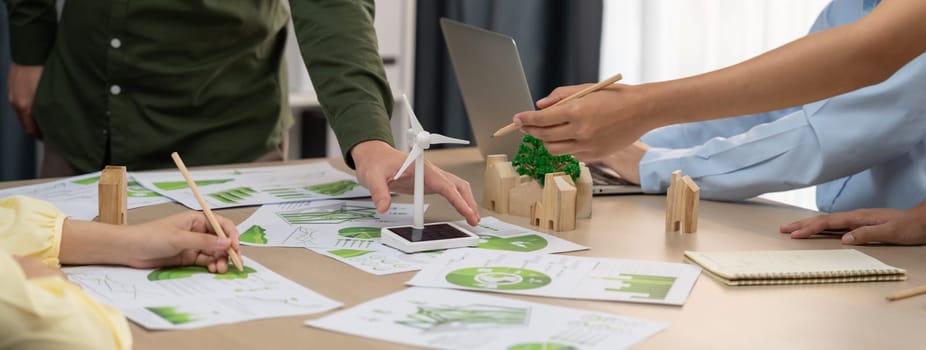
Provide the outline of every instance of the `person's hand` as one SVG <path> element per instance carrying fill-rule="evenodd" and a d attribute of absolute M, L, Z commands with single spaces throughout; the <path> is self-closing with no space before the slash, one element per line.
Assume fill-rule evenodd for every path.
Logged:
<path fill-rule="evenodd" d="M 40 259 L 33 257 L 29 257 L 13 256 L 13 258 L 19 265 L 27 279 L 34 279 L 46 277 L 60 277 L 64 279 L 67 279 L 65 274 L 60 269 L 48 267 Z"/>
<path fill-rule="evenodd" d="M 9 101 L 17 115 L 18 119 L 24 130 L 27 134 L 41 140 L 42 136 L 41 132 L 33 118 L 32 111 L 34 99 L 40 78 L 43 70 L 43 66 L 28 66 L 12 63 L 9 70 L 8 85 L 8 97 Z"/>
<path fill-rule="evenodd" d="M 391 204 L 390 190 L 403 193 L 413 193 L 414 166 L 409 166 L 405 172 L 398 180 L 393 180 L 396 173 L 401 167 L 407 157 L 407 153 L 399 151 L 382 141 L 373 140 L 360 143 L 354 146 L 351 151 L 356 167 L 357 177 L 361 184 L 371 191 L 372 197 L 377 209 L 381 213 L 385 212 Z M 424 167 L 425 171 L 424 178 L 425 194 L 438 193 L 445 197 L 466 220 L 471 225 L 476 225 L 479 221 L 478 207 L 474 198 L 468 182 L 435 166 L 426 160 Z"/>
<path fill-rule="evenodd" d="M 634 184 L 640 184 L 639 163 L 650 147 L 644 143 L 637 141 L 621 150 L 606 156 L 598 162 L 618 173 L 623 179 Z"/>
<path fill-rule="evenodd" d="M 790 234 L 791 238 L 806 238 L 826 230 L 850 230 L 842 236 L 842 243 L 856 245 L 875 242 L 905 245 L 913 245 L 926 244 L 926 202 L 908 210 L 886 209 L 864 209 L 816 216 L 780 226 L 780 232 Z"/>
<path fill-rule="evenodd" d="M 125 233 L 133 243 L 126 246 L 125 265 L 137 268 L 150 268 L 170 266 L 198 265 L 207 267 L 210 272 L 223 273 L 227 271 L 228 265 L 226 250 L 230 247 L 239 252 L 239 234 L 234 222 L 216 214 L 216 218 L 228 238 L 219 238 L 202 212 L 188 211 L 157 220 L 135 225 L 127 226 Z"/>
<path fill-rule="evenodd" d="M 647 131 L 658 125 L 650 123 L 646 117 L 649 109 L 641 89 L 636 86 L 615 84 L 570 101 L 555 107 L 550 107 L 560 100 L 590 85 L 586 84 L 556 88 L 549 96 L 537 101 L 538 111 L 527 111 L 516 114 L 512 119 L 515 124 L 521 126 L 521 130 L 543 141 L 546 148 L 553 154 L 571 154 L 587 162 L 599 161 L 607 156 L 624 148 L 640 138 Z"/>

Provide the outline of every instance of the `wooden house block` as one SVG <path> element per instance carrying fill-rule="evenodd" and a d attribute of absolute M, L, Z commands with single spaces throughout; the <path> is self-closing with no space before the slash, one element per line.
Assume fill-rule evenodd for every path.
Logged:
<path fill-rule="evenodd" d="M 698 221 L 698 211 L 700 191 L 699 186 L 688 176 L 681 177 L 681 171 L 677 170 L 672 175 L 667 193 L 666 220 L 665 228 L 667 232 L 674 232 L 693 233 L 697 231 Z"/>
<path fill-rule="evenodd" d="M 688 175 L 682 178 L 685 185 L 684 188 L 685 189 L 684 194 L 685 197 L 683 205 L 684 211 L 682 214 L 682 232 L 689 233 L 693 233 L 697 231 L 698 223 L 698 211 L 700 195 L 700 188 Z"/>
<path fill-rule="evenodd" d="M 516 183 L 514 187 L 509 190 L 508 201 L 508 214 L 518 216 L 527 217 L 531 217 L 531 207 L 534 203 L 542 200 L 542 189 L 539 183 L 531 177 L 526 175 L 522 175 L 516 179 Z"/>
<path fill-rule="evenodd" d="M 593 182 L 591 173 L 585 163 L 580 163 L 580 168 L 581 172 L 576 183 L 576 209 L 575 214 L 576 218 L 590 218 L 592 215 L 592 191 Z"/>
<path fill-rule="evenodd" d="M 542 228 L 557 231 L 567 231 L 575 229 L 576 201 L 577 190 L 575 185 L 569 176 L 564 173 L 563 172 L 546 174 L 542 200 L 534 204 L 531 209 L 531 223 Z"/>
<path fill-rule="evenodd" d="M 98 192 L 99 222 L 120 225 L 125 224 L 127 215 L 127 178 L 126 167 L 122 166 L 106 166 L 100 177 Z"/>
<path fill-rule="evenodd" d="M 516 185 L 519 176 L 505 155 L 488 155 L 486 163 L 486 168 L 484 174 L 483 207 L 501 214 L 508 214 L 509 204 L 509 196 L 510 190 Z"/>
<path fill-rule="evenodd" d="M 679 232 L 678 221 L 678 216 L 676 213 L 676 196 L 677 188 L 676 184 L 677 180 L 681 178 L 681 170 L 676 170 L 671 175 L 666 195 L 666 207 L 665 230 L 667 232 Z"/>

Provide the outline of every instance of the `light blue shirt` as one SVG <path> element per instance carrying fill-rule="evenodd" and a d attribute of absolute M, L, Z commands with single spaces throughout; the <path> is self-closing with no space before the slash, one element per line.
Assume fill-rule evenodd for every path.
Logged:
<path fill-rule="evenodd" d="M 885 82 L 802 106 L 773 112 L 705 122 L 676 125 L 654 130 L 641 139 L 653 148 L 640 161 L 641 186 L 648 193 L 665 192 L 671 172 L 678 169 L 691 176 L 701 188 L 701 198 L 720 200 L 741 200 L 765 193 L 816 185 L 817 205 L 821 211 L 841 211 L 876 207 L 909 208 L 926 199 L 926 55 L 921 55 L 903 67 Z M 853 22 L 867 14 L 878 1 L 834 0 L 823 10 L 810 32 L 814 32 Z"/>

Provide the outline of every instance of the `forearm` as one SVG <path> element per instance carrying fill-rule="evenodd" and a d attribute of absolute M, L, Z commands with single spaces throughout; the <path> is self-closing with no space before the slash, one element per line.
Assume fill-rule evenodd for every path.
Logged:
<path fill-rule="evenodd" d="M 916 231 L 921 233 L 926 240 L 926 199 L 917 206 L 907 210 L 907 214 L 914 220 L 914 224 L 916 227 Z"/>
<path fill-rule="evenodd" d="M 354 166 L 349 150 L 359 143 L 370 140 L 381 140 L 389 144 L 393 143 L 389 120 L 393 102 L 392 95 L 378 49 L 375 31 L 373 26 L 374 6 L 370 0 L 336 1 L 291 1 L 294 24 L 302 53 L 323 109 L 337 137 L 348 166 Z"/>
<path fill-rule="evenodd" d="M 61 263 L 71 265 L 94 264 L 127 265 L 125 253 L 131 245 L 131 239 L 133 235 L 126 230 L 126 226 L 117 226 L 95 222 L 67 219 L 64 223 L 61 240 L 59 259 Z"/>
<path fill-rule="evenodd" d="M 826 155 L 817 142 L 818 138 L 807 124 L 806 118 L 799 112 L 775 122 L 759 125 L 744 133 L 731 138 L 717 138 L 696 147 L 677 149 L 651 148 L 643 157 L 639 164 L 640 185 L 646 193 L 662 193 L 668 188 L 670 175 L 675 170 L 680 169 L 695 180 L 701 188 L 701 198 L 723 200 L 741 200 L 763 193 L 783 190 L 811 183 L 826 175 L 819 171 L 826 170 L 818 165 Z M 793 164 L 808 164 L 796 169 Z"/>
<path fill-rule="evenodd" d="M 910 0 L 885 0 L 868 15 L 853 23 L 812 34 L 752 59 L 730 67 L 684 79 L 642 85 L 645 95 L 658 102 L 649 105 L 653 108 L 648 115 L 661 125 L 721 118 L 767 111 L 800 105 L 850 91 L 885 80 L 906 63 L 918 56 L 926 49 L 926 26 L 919 23 L 926 14 L 926 2 Z"/>

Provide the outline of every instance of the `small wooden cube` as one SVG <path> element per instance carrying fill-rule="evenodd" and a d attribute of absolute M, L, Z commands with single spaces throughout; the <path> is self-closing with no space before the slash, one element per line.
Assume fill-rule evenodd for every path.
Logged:
<path fill-rule="evenodd" d="M 125 166 L 106 166 L 100 176 L 98 193 L 99 211 L 98 222 L 120 225 L 126 224 L 127 212 L 127 174 Z"/>

